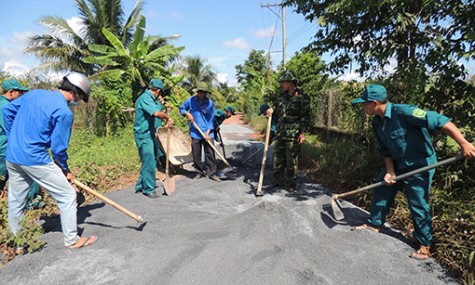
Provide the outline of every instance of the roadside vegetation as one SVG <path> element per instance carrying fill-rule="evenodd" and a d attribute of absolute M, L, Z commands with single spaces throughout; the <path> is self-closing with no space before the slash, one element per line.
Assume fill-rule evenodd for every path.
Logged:
<path fill-rule="evenodd" d="M 44 72 L 76 70 L 87 74 L 94 83 L 90 103 L 74 107 L 75 122 L 69 150 L 70 164 L 77 179 L 101 192 L 124 188 L 133 184 L 138 175 L 140 165 L 132 131 L 134 102 L 151 78 L 158 77 L 165 82 L 166 93 L 163 99 L 172 105 L 171 115 L 176 125 L 185 131 L 187 122 L 178 112 L 178 108 L 186 98 L 194 94 L 194 89 L 199 82 L 207 82 L 212 90 L 210 95 L 219 109 L 229 105 L 244 113 L 245 119 L 259 130 L 265 129 L 265 119 L 258 115 L 260 105 L 265 102 L 272 104 L 279 99 L 276 78 L 284 68 L 294 71 L 300 80 L 298 85 L 311 99 L 313 131 L 304 147 L 307 155 L 301 158 L 301 168 L 315 181 L 337 192 L 345 192 L 371 183 L 383 164 L 377 153 L 369 119 L 359 107 L 350 105 L 351 99 L 357 97 L 368 83 L 385 84 L 392 102 L 416 104 L 422 108 L 435 110 L 451 117 L 470 142 L 475 142 L 475 80 L 467 72 L 464 62 L 475 59 L 475 10 L 475 1 L 375 1 L 363 4 L 358 1 L 324 1 L 288 0 L 288 5 L 322 28 L 315 31 L 315 39 L 290 58 L 286 65 L 272 68 L 269 53 L 263 50 L 251 50 L 247 59 L 235 67 L 239 87 L 217 82 L 216 70 L 200 56 L 183 56 L 184 47 L 173 46 L 173 36 L 145 35 L 146 19 L 142 14 L 143 1 L 139 0 L 127 16 L 119 0 L 75 0 L 79 15 L 84 21 L 83 35 L 75 34 L 64 19 L 53 17 L 42 17 L 39 22 L 51 29 L 49 33 L 32 37 L 24 51 L 38 57 L 42 62 L 38 69 L 19 78 L 23 85 L 33 88 L 52 89 L 55 85 Z M 475 284 L 475 163 L 468 160 L 438 169 L 431 194 L 434 224 L 434 241 L 433 256 L 464 284 Z M 7 189 L 0 192 L 0 246 L 3 264 L 15 257 L 14 246 L 24 245 L 30 253 L 46 245 L 41 239 L 43 231 L 37 220 L 58 215 L 55 202 L 44 193 L 45 208 L 27 211 L 22 232 L 16 238 L 9 232 L 7 222 Z M 411 222 L 404 196 L 399 195 L 390 216 L 390 223 L 407 235 L 410 241 Z M 443 134 L 435 133 L 434 140 L 439 160 L 458 155 L 458 146 Z M 371 192 L 350 197 L 351 201 L 367 210 L 371 201 Z M 348 68 L 366 78 L 365 82 L 345 81 L 338 78 Z M 330 52 L 336 55 L 332 62 L 323 62 L 322 52 Z M 8 78 L 10 74 L 0 74 L 0 79 Z"/>

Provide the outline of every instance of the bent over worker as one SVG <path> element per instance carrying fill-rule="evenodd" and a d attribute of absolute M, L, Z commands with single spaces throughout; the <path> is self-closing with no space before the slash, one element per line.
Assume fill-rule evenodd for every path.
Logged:
<path fill-rule="evenodd" d="M 23 95 L 23 94 L 31 89 L 23 86 L 15 79 L 9 79 L 2 82 L 3 96 L 0 96 L 0 110 L 7 104 Z M 7 146 L 7 137 L 4 128 L 3 118 L 4 117 L 0 116 L 0 193 L 4 189 L 8 180 L 8 174 L 6 166 L 6 162 L 5 158 Z M 31 186 L 28 193 L 28 197 L 27 208 L 42 208 L 45 204 L 43 201 L 35 199 L 39 196 L 40 187 L 35 181 Z"/>
<path fill-rule="evenodd" d="M 398 191 L 403 189 L 411 212 L 414 229 L 413 236 L 420 245 L 419 249 L 412 253 L 410 257 L 421 260 L 426 259 L 430 256 L 430 248 L 432 241 L 432 218 L 429 203 L 430 189 L 435 169 L 409 177 L 397 182 L 392 179 L 399 175 L 436 163 L 436 154 L 428 131 L 440 129 L 455 140 L 461 148 L 463 155 L 468 158 L 475 158 L 475 147 L 467 141 L 456 126 L 445 116 L 433 111 L 426 111 L 412 105 L 404 104 L 393 104 L 388 101 L 386 89 L 382 85 L 373 84 L 367 85 L 361 97 L 353 100 L 353 104 L 361 103 L 367 115 L 374 115 L 372 126 L 377 138 L 380 154 L 384 160 L 385 167 L 376 178 L 377 182 L 384 181 L 386 185 L 376 189 L 373 193 L 370 216 L 366 223 L 353 229 L 368 229 L 378 232 L 385 223 L 386 217 Z"/>
<path fill-rule="evenodd" d="M 221 143 L 221 139 L 219 134 L 218 136 L 220 129 L 220 125 L 227 119 L 234 115 L 235 115 L 235 111 L 234 107 L 230 106 L 227 106 L 224 110 L 224 111 L 220 109 L 216 109 L 214 113 L 214 119 L 213 121 L 215 138 L 216 142 Z"/>
<path fill-rule="evenodd" d="M 136 106 L 134 126 L 134 137 L 138 150 L 140 159 L 142 163 L 139 177 L 134 188 L 136 193 L 141 193 L 149 198 L 157 198 L 161 195 L 155 191 L 156 179 L 156 169 L 159 169 L 160 165 L 165 165 L 166 159 L 156 136 L 156 128 L 162 125 L 162 119 L 167 120 L 167 124 L 170 126 L 174 123 L 169 115 L 163 110 L 163 106 L 158 99 L 164 90 L 164 83 L 159 79 L 156 78 L 151 80 L 147 88 L 136 101 Z"/>
<path fill-rule="evenodd" d="M 98 237 L 79 237 L 77 227 L 77 210 L 76 193 L 70 183 L 74 179 L 69 167 L 67 150 L 72 129 L 73 115 L 67 104 L 71 102 L 88 101 L 91 86 L 87 77 L 80 73 L 72 72 L 64 77 L 56 91 L 38 90 L 33 90 L 4 106 L 3 115 L 5 129 L 8 139 L 6 158 L 9 175 L 8 216 L 9 227 L 15 236 L 21 229 L 21 222 L 26 204 L 28 191 L 34 181 L 41 185 L 56 201 L 60 210 L 61 227 L 64 235 L 64 245 L 73 248 L 80 248 L 94 243 Z"/>

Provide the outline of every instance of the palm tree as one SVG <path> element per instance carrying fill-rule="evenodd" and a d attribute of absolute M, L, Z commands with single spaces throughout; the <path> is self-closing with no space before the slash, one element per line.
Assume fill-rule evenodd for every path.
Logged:
<path fill-rule="evenodd" d="M 118 37 L 124 46 L 128 46 L 132 39 L 132 34 L 138 22 L 143 6 L 143 0 L 137 0 L 131 13 L 124 22 L 125 16 L 121 0 L 75 0 L 83 26 L 78 33 L 69 25 L 65 19 L 57 16 L 45 16 L 40 18 L 39 22 L 50 30 L 51 34 L 37 35 L 31 36 L 24 53 L 33 54 L 43 62 L 38 68 L 50 69 L 54 71 L 71 70 L 82 72 L 88 75 L 92 75 L 98 67 L 93 64 L 82 62 L 83 58 L 94 55 L 87 47 L 91 44 L 103 44 L 108 45 L 109 43 L 105 36 L 102 34 L 101 29 L 105 27 L 112 33 Z"/>
<path fill-rule="evenodd" d="M 184 88 L 190 92 L 195 88 L 199 82 L 206 82 L 211 86 L 217 80 L 217 76 L 213 69 L 211 65 L 205 65 L 206 60 L 200 56 L 186 56 L 183 61 L 183 66 L 179 69 L 179 73 L 185 77 L 181 83 Z"/>

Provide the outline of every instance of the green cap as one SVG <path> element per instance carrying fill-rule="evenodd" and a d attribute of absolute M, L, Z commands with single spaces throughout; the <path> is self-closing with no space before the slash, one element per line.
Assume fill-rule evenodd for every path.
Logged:
<path fill-rule="evenodd" d="M 1 85 L 2 85 L 2 89 L 5 91 L 12 90 L 29 91 L 30 89 L 21 85 L 16 79 L 9 79 L 4 81 L 3 81 Z"/>
<path fill-rule="evenodd" d="M 151 79 L 151 80 L 148 87 L 151 88 L 158 88 L 162 90 L 163 92 L 164 90 L 164 85 L 162 81 L 160 79 L 154 78 L 155 79 Z"/>
<path fill-rule="evenodd" d="M 234 107 L 230 106 L 228 106 L 225 108 L 225 112 L 230 112 L 234 115 L 235 115 L 235 111 Z"/>
<path fill-rule="evenodd" d="M 196 92 L 200 91 L 204 91 L 210 93 L 210 91 L 207 83 L 205 82 L 199 82 L 197 85 L 196 90 L 195 88 Z"/>
<path fill-rule="evenodd" d="M 374 101 L 378 101 L 383 102 L 387 100 L 387 94 L 386 89 L 382 85 L 374 84 L 370 84 L 365 87 L 365 89 L 361 95 L 362 96 L 353 100 L 352 99 L 352 104 L 370 102 Z"/>
<path fill-rule="evenodd" d="M 265 113 L 270 107 L 270 106 L 266 104 L 262 104 L 260 107 L 258 115 L 261 115 Z"/>

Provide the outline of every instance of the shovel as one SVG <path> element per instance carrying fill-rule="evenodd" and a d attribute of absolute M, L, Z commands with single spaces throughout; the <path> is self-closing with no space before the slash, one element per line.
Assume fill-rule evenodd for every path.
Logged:
<path fill-rule="evenodd" d="M 135 220 L 140 223 L 144 223 L 143 217 L 135 214 L 118 204 L 96 191 L 85 185 L 79 181 L 75 179 L 71 182 L 76 185 L 85 191 L 89 193 L 115 208 L 127 215 Z"/>
<path fill-rule="evenodd" d="M 271 123 L 272 119 L 272 115 L 271 114 L 268 118 L 266 133 L 265 143 L 264 148 L 263 157 L 262 161 L 260 174 L 259 178 L 258 187 L 255 195 L 258 196 L 262 196 L 262 187 L 264 176 L 265 167 L 268 149 L 270 138 Z"/>
<path fill-rule="evenodd" d="M 232 167 L 227 160 L 223 156 L 209 140 L 206 140 L 206 136 L 196 123 L 196 122 L 192 121 L 194 122 L 192 122 L 195 128 L 201 135 L 211 147 L 215 152 L 223 161 L 228 167 L 232 168 Z"/>
<path fill-rule="evenodd" d="M 339 198 L 348 196 L 352 195 L 369 190 L 382 186 L 386 184 L 383 180 L 382 182 L 375 183 L 358 189 L 343 193 L 339 194 L 332 194 L 331 206 L 333 214 L 336 220 L 341 220 L 345 217 L 342 211 L 342 206 L 338 200 Z M 393 179 L 394 181 L 398 181 L 429 170 L 434 168 L 464 159 L 464 155 L 458 155 L 458 156 L 446 159 L 437 163 L 423 167 L 395 177 Z"/>
<path fill-rule="evenodd" d="M 170 143 L 171 131 L 171 127 L 167 127 L 167 132 L 166 153 L 166 165 L 165 169 L 166 175 L 165 179 L 162 182 L 164 186 L 165 193 L 169 196 L 173 195 L 174 194 L 176 189 L 175 185 L 175 181 L 174 179 L 169 177 L 169 161 Z"/>

